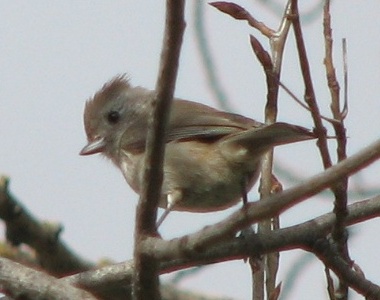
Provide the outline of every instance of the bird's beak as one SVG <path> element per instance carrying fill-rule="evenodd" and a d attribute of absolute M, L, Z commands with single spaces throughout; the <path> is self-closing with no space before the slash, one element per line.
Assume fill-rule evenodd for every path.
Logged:
<path fill-rule="evenodd" d="M 89 142 L 88 143 L 80 152 L 79 154 L 82 155 L 90 155 L 102 152 L 104 149 L 106 145 L 104 138 L 98 138 L 94 140 Z"/>

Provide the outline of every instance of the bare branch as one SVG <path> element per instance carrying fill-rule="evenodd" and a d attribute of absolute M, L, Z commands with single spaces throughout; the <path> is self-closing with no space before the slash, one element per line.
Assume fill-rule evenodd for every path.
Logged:
<path fill-rule="evenodd" d="M 310 108 L 312 117 L 315 125 L 315 129 L 318 136 L 318 145 L 324 167 L 325 169 L 330 167 L 332 164 L 328 149 L 326 137 L 326 130 L 323 125 L 315 95 L 307 56 L 300 22 L 299 17 L 299 13 L 298 9 L 297 0 L 292 0 L 292 20 L 293 26 L 299 58 L 300 65 L 305 86 L 305 100 Z"/>
<path fill-rule="evenodd" d="M 97 299 L 89 293 L 65 282 L 49 275 L 43 272 L 28 268 L 20 264 L 4 258 L 0 258 L 0 290 L 15 299 L 46 300 L 52 299 L 61 300 L 74 300 Z"/>
<path fill-rule="evenodd" d="M 291 2 L 288 0 L 281 23 L 277 31 L 268 36 L 271 48 L 271 58 L 258 41 L 251 35 L 251 44 L 257 57 L 261 63 L 266 74 L 267 90 L 267 100 L 265 108 L 265 123 L 270 124 L 276 122 L 278 109 L 278 103 L 279 81 L 281 74 L 282 64 L 285 44 L 291 23 L 289 16 L 291 9 Z M 261 169 L 260 198 L 265 200 L 272 192 L 272 187 L 273 151 L 269 151 L 264 156 L 262 160 Z M 273 253 L 264 257 L 265 264 L 266 288 L 268 296 L 274 294 L 276 286 L 276 277 L 278 269 L 279 254 Z M 254 284 L 253 299 L 264 299 L 263 287 L 264 283 L 264 268 L 254 271 Z M 274 219 L 263 220 L 258 226 L 258 232 L 268 232 L 274 228 L 279 227 L 279 216 L 274 216 Z M 260 28 L 265 29 L 265 25 L 256 22 L 254 25 L 260 25 Z M 248 22 L 253 19 L 250 15 L 248 15 Z M 246 12 L 242 14 L 247 16 Z M 276 226 L 271 225 L 276 224 Z"/>
<path fill-rule="evenodd" d="M 311 111 L 309 107 L 300 100 L 285 84 L 280 81 L 278 81 L 279 86 L 297 103 L 303 108 L 310 112 Z M 340 121 L 321 115 L 321 118 L 326 121 L 327 121 L 332 124 Z"/>
<path fill-rule="evenodd" d="M 343 62 L 344 80 L 344 103 L 343 107 L 341 111 L 341 116 L 343 120 L 345 119 L 348 113 L 348 72 L 347 53 L 347 43 L 345 37 L 342 41 Z"/>
<path fill-rule="evenodd" d="M 161 241 L 156 244 L 158 251 L 152 250 L 160 261 L 160 274 L 171 272 L 193 266 L 209 264 L 232 260 L 244 259 L 253 254 L 260 255 L 277 251 L 281 251 L 293 249 L 305 248 L 309 249 L 308 242 L 325 238 L 333 229 L 335 221 L 335 213 L 328 213 L 303 223 L 286 228 L 279 229 L 265 234 L 256 234 L 243 238 L 239 238 L 232 237 L 224 242 L 212 245 L 205 251 L 194 250 L 187 247 L 182 247 L 180 251 L 174 251 L 180 246 L 181 240 L 177 239 L 170 241 Z M 89 290 L 93 293 L 100 296 L 109 296 L 118 290 L 126 295 L 132 280 L 133 268 L 133 262 L 129 261 L 124 263 L 108 266 L 74 275 L 62 279 L 62 280 Z M 348 226 L 354 225 L 380 216 L 380 195 L 371 199 L 361 201 L 353 204 L 348 207 L 348 216 L 346 220 Z"/>
<path fill-rule="evenodd" d="M 166 5 L 166 17 L 165 30 L 159 72 L 156 87 L 156 96 L 154 100 L 153 115 L 151 120 L 147 137 L 144 179 L 145 184 L 143 188 L 136 212 L 135 237 L 135 244 L 134 253 L 136 268 L 134 279 L 133 292 L 136 299 L 160 299 L 158 274 L 157 271 L 157 262 L 149 256 L 145 256 L 141 251 L 140 244 L 148 235 L 153 236 L 157 234 L 156 229 L 156 221 L 157 209 L 161 193 L 161 189 L 163 174 L 162 170 L 165 144 L 164 143 L 166 129 L 170 113 L 171 104 L 173 97 L 178 67 L 180 51 L 185 24 L 184 19 L 184 1 L 180 0 L 167 0 Z"/>
<path fill-rule="evenodd" d="M 340 109 L 340 97 L 339 93 L 340 89 L 339 84 L 337 79 L 333 62 L 333 44 L 330 9 L 330 1 L 326 0 L 324 6 L 323 23 L 325 43 L 325 57 L 324 61 L 326 69 L 326 74 L 328 86 L 330 90 L 331 100 L 331 109 L 334 119 L 340 121 L 332 123 L 334 128 L 338 146 L 337 151 L 338 161 L 343 161 L 346 157 L 346 141 L 347 143 L 346 131 Z M 336 215 L 336 223 L 332 235 L 338 246 L 338 251 L 347 262 L 350 262 L 349 252 L 347 244 L 348 234 L 345 227 L 345 219 L 347 215 L 347 199 L 348 177 L 343 177 L 340 182 L 332 187 L 335 196 L 334 207 L 334 212 Z M 340 281 L 338 294 L 340 295 L 341 299 L 347 299 L 348 295 L 348 289 L 347 285 L 344 281 Z"/>
<path fill-rule="evenodd" d="M 324 262 L 327 267 L 334 271 L 334 272 L 339 278 L 344 280 L 348 285 L 359 293 L 363 295 L 367 299 L 380 299 L 380 287 L 374 284 L 361 275 L 362 273 L 354 271 L 352 267 L 352 264 L 347 262 L 334 247 L 332 243 L 327 239 L 319 239 L 321 240 L 314 241 L 309 244 L 311 251 L 318 256 L 319 259 Z"/>
<path fill-rule="evenodd" d="M 77 255 L 60 240 L 61 227 L 39 221 L 26 209 L 21 205 L 9 191 L 9 179 L 4 176 L 0 178 L 0 218 L 5 221 L 6 229 L 6 236 L 8 241 L 15 245 L 23 244 L 27 244 L 35 250 L 37 255 L 37 259 L 40 263 L 40 267 L 46 270 L 47 272 L 56 276 L 62 276 L 87 270 L 95 266 L 84 260 Z"/>

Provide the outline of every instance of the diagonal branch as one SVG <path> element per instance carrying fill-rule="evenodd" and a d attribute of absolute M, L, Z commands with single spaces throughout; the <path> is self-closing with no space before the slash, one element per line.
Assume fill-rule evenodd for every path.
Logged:
<path fill-rule="evenodd" d="M 94 300 L 97 299 L 88 292 L 73 286 L 66 282 L 58 279 L 43 272 L 29 268 L 5 258 L 0 258 L 0 290 L 15 299 L 46 300 L 50 299 L 63 300 Z"/>
<path fill-rule="evenodd" d="M 301 248 L 310 251 L 310 242 L 325 238 L 332 231 L 335 221 L 335 213 L 328 213 L 314 219 L 286 228 L 275 230 L 269 233 L 261 234 L 255 234 L 246 238 L 231 238 L 222 243 L 210 246 L 206 251 L 199 251 L 196 249 L 182 248 L 181 251 L 174 251 L 172 246 L 165 245 L 156 252 L 157 257 L 160 261 L 160 272 L 161 274 L 199 265 L 211 264 L 226 261 L 244 259 L 252 254 L 261 255 L 277 251 L 281 251 Z M 133 268 L 133 261 L 126 262 L 112 265 L 70 276 L 62 279 L 63 280 L 86 289 L 101 297 L 113 295 L 118 290 L 125 295 L 130 294 L 129 284 L 132 280 Z M 371 199 L 365 200 L 349 205 L 346 225 L 351 226 L 380 216 L 380 195 Z M 166 242 L 171 244 L 180 242 L 178 239 Z M 349 276 L 353 276 L 353 270 L 349 270 Z M 362 276 L 359 280 L 365 280 Z M 345 274 L 341 274 L 344 278 Z"/>
<path fill-rule="evenodd" d="M 6 236 L 8 241 L 15 245 L 26 244 L 35 250 L 37 255 L 37 260 L 47 272 L 56 276 L 63 276 L 70 274 L 84 271 L 94 267 L 94 265 L 78 256 L 61 241 L 60 236 L 61 230 L 59 227 L 37 220 L 27 209 L 23 207 L 9 191 L 9 179 L 6 177 L 0 177 L 0 218 L 5 221 L 6 229 Z"/>

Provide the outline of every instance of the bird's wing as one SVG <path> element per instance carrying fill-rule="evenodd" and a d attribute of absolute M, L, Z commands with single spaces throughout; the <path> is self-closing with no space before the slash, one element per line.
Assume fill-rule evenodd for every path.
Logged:
<path fill-rule="evenodd" d="M 258 128 L 263 126 L 263 124 L 240 115 L 220 111 L 208 106 L 190 101 L 175 99 L 173 103 L 166 135 L 166 142 L 181 140 L 195 139 L 202 140 L 210 140 L 222 138 L 227 135 L 254 128 Z M 123 138 L 123 148 L 129 151 L 143 151 L 145 148 L 145 144 L 147 132 L 147 122 L 148 116 L 134 120 L 134 125 L 127 129 Z"/>
<path fill-rule="evenodd" d="M 243 131 L 255 127 L 261 127 L 263 124 L 248 118 L 244 117 L 240 115 L 219 111 L 211 107 L 197 103 L 184 100 L 175 100 L 173 104 L 167 134 L 167 141 L 186 139 L 210 139 L 219 138 L 239 131 Z"/>

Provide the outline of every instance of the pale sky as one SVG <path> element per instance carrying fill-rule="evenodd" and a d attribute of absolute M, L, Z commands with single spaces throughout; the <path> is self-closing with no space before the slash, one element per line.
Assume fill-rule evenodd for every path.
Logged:
<path fill-rule="evenodd" d="M 0 138 L 2 142 L 0 161 L 0 173 L 11 177 L 11 192 L 40 219 L 63 223 L 64 227 L 62 237 L 75 251 L 94 261 L 104 257 L 120 262 L 132 258 L 134 214 L 138 197 L 126 184 L 120 172 L 108 161 L 98 156 L 82 157 L 77 154 L 86 142 L 82 117 L 85 102 L 108 80 L 117 74 L 129 73 L 133 84 L 154 88 L 162 39 L 164 12 L 164 1 L 115 1 L 26 1 L 0 1 L 0 78 L 2 85 L 0 92 Z M 348 153 L 354 153 L 379 137 L 380 119 L 380 106 L 378 98 L 380 94 L 380 26 L 379 21 L 380 1 L 333 1 L 332 17 L 337 73 L 341 80 L 341 39 L 345 37 L 348 43 L 349 80 Z M 235 20 L 205 4 L 206 28 L 219 76 L 235 111 L 259 120 L 263 120 L 266 87 L 262 70 L 250 48 L 248 34 L 255 34 L 267 48 L 267 41 L 244 22 Z M 242 300 L 251 298 L 249 267 L 242 260 L 208 267 L 180 283 L 182 287 L 210 294 L 227 296 Z M 218 106 L 208 87 L 194 36 L 193 7 L 196 1 L 188 1 L 186 15 L 187 25 L 176 92 L 178 97 Z M 361 266 L 368 278 L 378 282 L 378 247 L 378 219 L 353 228 L 355 235 L 350 241 L 351 257 Z M 323 44 L 320 11 L 317 18 L 303 28 L 317 96 L 322 113 L 329 116 L 329 99 L 323 67 Z M 277 161 L 303 179 L 322 171 L 320 159 L 312 141 L 301 144 L 285 146 L 276 150 Z M 224 212 L 204 214 L 172 213 L 161 228 L 162 237 L 169 238 L 193 232 L 226 216 L 235 211 L 235 207 Z M 286 299 L 319 299 L 326 298 L 323 265 L 313 258 Z M 294 224 L 330 211 L 332 206 L 330 197 L 311 199 L 282 215 L 282 226 Z M 303 91 L 291 31 L 286 51 L 283 73 L 283 82 L 302 99 Z M 309 115 L 285 94 L 280 94 L 279 120 L 313 128 Z M 256 1 L 237 1 L 259 19 L 275 29 L 278 25 L 279 16 Z M 279 280 L 286 284 L 288 272 L 293 269 L 303 255 L 303 251 L 292 251 L 281 255 Z M 359 184 L 361 188 L 378 188 L 379 162 L 363 172 Z M 253 201 L 257 199 L 257 192 L 252 192 L 249 198 Z M 301 12 L 309 10 L 313 5 L 301 8 Z M 284 181 L 285 188 L 295 184 Z M 311 281 L 313 294 L 307 290 Z M 335 145 L 331 140 L 331 152 Z M 356 295 L 351 299 L 361 299 Z"/>

